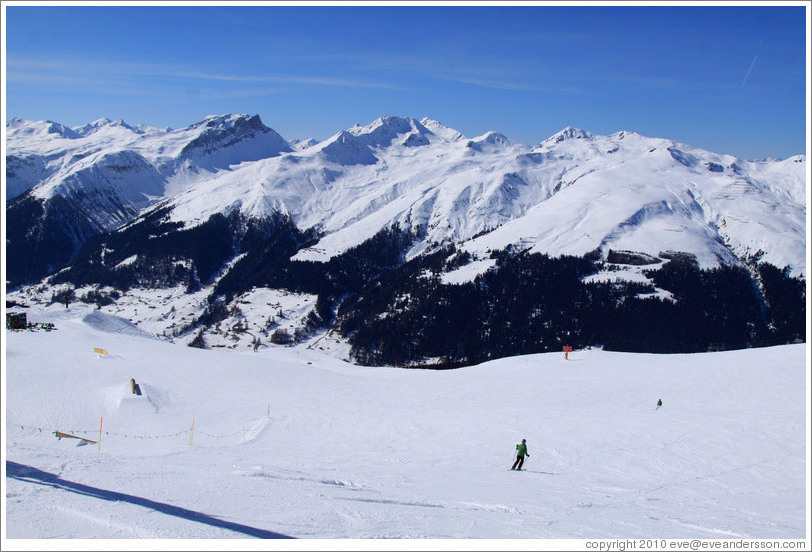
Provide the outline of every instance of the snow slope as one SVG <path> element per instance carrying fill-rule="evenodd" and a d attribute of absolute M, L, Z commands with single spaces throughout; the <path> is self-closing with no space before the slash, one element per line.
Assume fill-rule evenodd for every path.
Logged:
<path fill-rule="evenodd" d="M 56 323 L 56 331 L 5 332 L 4 341 L 4 539 L 235 539 L 289 537 L 308 539 L 541 539 L 632 538 L 809 538 L 807 493 L 808 349 L 805 345 L 690 355 L 620 354 L 594 350 L 517 357 L 448 372 L 356 367 L 307 349 L 289 348 L 231 353 L 174 346 L 152 338 L 126 321 L 79 304 L 30 310 L 29 320 Z M 526 437 L 530 454 L 524 473 L 510 472 L 514 445 Z M 58 430 L 96 441 L 89 444 L 51 434 Z M 129 378 L 134 378 L 144 394 L 132 395 Z"/>

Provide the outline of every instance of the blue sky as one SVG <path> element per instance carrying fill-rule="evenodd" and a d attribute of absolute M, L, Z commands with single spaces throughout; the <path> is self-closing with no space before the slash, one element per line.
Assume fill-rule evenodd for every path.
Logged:
<path fill-rule="evenodd" d="M 288 139 L 314 137 L 321 140 L 356 123 L 366 124 L 383 115 L 431 117 L 472 137 L 492 129 L 532 146 L 570 124 L 601 135 L 623 130 L 680 141 L 718 152 L 750 158 L 785 157 L 806 152 L 807 123 L 806 73 L 807 7 L 803 3 L 787 6 L 674 6 L 662 4 L 628 6 L 523 4 L 508 6 L 291 5 L 205 6 L 25 6 L 6 3 L 5 118 L 48 119 L 74 127 L 102 117 L 158 126 L 185 127 L 211 114 L 238 113 L 259 114 L 264 122 Z"/>

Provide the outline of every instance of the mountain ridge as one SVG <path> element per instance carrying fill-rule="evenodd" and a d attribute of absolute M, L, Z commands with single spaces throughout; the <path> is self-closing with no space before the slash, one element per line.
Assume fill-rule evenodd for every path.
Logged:
<path fill-rule="evenodd" d="M 288 142 L 254 115 L 217 115 L 180 130 L 141 129 L 115 121 L 96 121 L 93 131 L 67 139 L 56 124 L 10 121 L 7 181 L 17 186 L 34 185 L 6 203 L 8 280 L 21 297 L 70 294 L 81 289 L 87 299 L 124 308 L 130 297 L 156 289 L 173 290 L 171 302 L 192 317 L 178 326 L 168 312 L 159 320 L 137 319 L 198 347 L 222 334 L 224 324 L 243 329 L 240 305 L 253 301 L 258 289 L 300 296 L 289 331 L 267 318 L 250 343 L 284 344 L 324 332 L 341 336 L 343 353 L 363 364 L 423 362 L 428 358 L 454 364 L 478 361 L 498 355 L 550 349 L 566 339 L 577 344 L 633 348 L 643 341 L 651 352 L 699 351 L 713 340 L 737 347 L 798 338 L 798 284 L 806 275 L 806 158 L 755 162 L 625 130 L 604 136 L 570 126 L 531 147 L 493 131 L 471 138 L 432 119 L 388 116 L 343 130 L 318 143 Z M 676 335 L 660 322 L 674 317 L 691 321 Z M 246 332 L 235 332 L 232 338 L 241 343 Z"/>
<path fill-rule="evenodd" d="M 316 144 L 297 150 L 255 115 L 212 115 L 182 130 L 140 132 L 123 121 L 104 119 L 70 130 L 72 138 L 63 138 L 67 127 L 54 123 L 10 121 L 8 178 L 10 190 L 34 184 L 25 192 L 45 202 L 54 194 L 72 197 L 98 184 L 96 195 L 111 195 L 109 221 L 99 212 L 94 223 L 101 231 L 113 230 L 133 214 L 160 202 L 174 205 L 173 219 L 184 223 L 207 218 L 200 214 L 229 211 L 236 206 L 251 217 L 269 217 L 276 209 L 292 215 L 301 228 L 320 227 L 326 234 L 319 248 L 325 254 L 301 253 L 299 259 L 324 260 L 358 242 L 345 234 L 368 238 L 391 224 L 424 228 L 427 242 L 467 242 L 467 249 L 474 254 L 477 244 L 498 248 L 536 240 L 535 251 L 583 254 L 596 248 L 629 249 L 655 255 L 665 247 L 639 243 L 626 229 L 673 217 L 691 222 L 680 231 L 697 237 L 693 242 L 673 244 L 698 250 L 701 266 L 716 266 L 715 257 L 730 257 L 714 245 L 726 242 L 734 257 L 759 252 L 775 256 L 776 263 L 790 266 L 793 274 L 805 274 L 805 254 L 799 233 L 805 214 L 805 158 L 799 155 L 784 161 L 752 162 L 625 130 L 605 136 L 569 126 L 531 148 L 493 131 L 471 139 L 429 118 L 382 116 L 365 126 L 356 125 Z M 581 239 L 581 247 L 561 246 L 555 232 L 519 222 L 532 208 L 545 218 L 568 211 L 563 204 L 556 209 L 540 207 L 562 191 L 572 208 L 595 221 L 563 217 L 565 225 L 600 228 L 599 236 Z M 777 224 L 750 206 L 738 213 L 734 204 L 756 198 L 793 217 L 792 224 Z M 610 221 L 594 216 L 598 206 L 588 206 L 610 186 L 618 202 L 628 203 L 629 209 L 619 208 Z M 741 222 L 745 214 L 769 231 L 759 237 L 745 234 Z M 128 189 L 115 183 L 125 167 L 141 167 Z M 670 184 L 625 184 L 646 173 Z M 26 137 L 44 134 L 62 146 L 46 146 L 41 139 L 25 147 Z M 503 229 L 490 240 L 472 237 L 506 224 L 516 232 Z M 91 138 L 102 129 L 117 135 L 93 142 Z M 642 204 L 638 198 L 658 185 L 660 190 Z M 669 241 L 670 230 L 661 228 L 658 240 Z M 786 252 L 787 231 L 794 252 Z M 425 243 L 417 245 L 413 255 L 427 248 Z M 576 195 L 572 186 L 590 191 Z M 70 149 L 64 142 L 77 142 L 78 148 Z M 677 214 L 679 205 L 691 205 Z"/>

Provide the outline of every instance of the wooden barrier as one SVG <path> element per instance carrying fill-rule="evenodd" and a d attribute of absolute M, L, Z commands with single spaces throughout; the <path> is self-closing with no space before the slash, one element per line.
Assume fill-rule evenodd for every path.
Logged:
<path fill-rule="evenodd" d="M 89 443 L 95 444 L 98 442 L 89 439 L 77 436 L 62 432 L 57 430 L 53 433 L 58 439 L 67 438 L 77 439 Z"/>

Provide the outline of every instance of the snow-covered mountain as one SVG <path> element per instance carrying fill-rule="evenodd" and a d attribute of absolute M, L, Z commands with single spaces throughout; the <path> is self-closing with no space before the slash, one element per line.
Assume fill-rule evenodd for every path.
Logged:
<path fill-rule="evenodd" d="M 792 277 L 805 277 L 807 164 L 803 155 L 784 160 L 750 161 L 628 131 L 602 136 L 571 126 L 531 147 L 493 131 L 471 138 L 432 119 L 382 117 L 365 126 L 356 125 L 322 141 L 288 142 L 254 116 L 224 114 L 178 130 L 137 127 L 105 119 L 74 129 L 50 122 L 9 121 L 7 127 L 9 197 L 22 190 L 7 206 L 9 225 L 10 280 L 15 284 L 32 283 L 68 265 L 62 281 L 119 285 L 185 285 L 191 290 L 214 285 L 241 294 L 246 284 L 307 288 L 323 297 L 346 294 L 335 282 L 347 282 L 347 266 L 366 266 L 367 276 L 445 251 L 445 266 L 438 269 L 444 284 L 463 284 L 496 269 L 500 252 L 590 258 L 610 280 L 654 281 L 646 273 L 685 255 L 701 270 L 738 266 L 756 276 L 757 263 L 768 263 Z M 322 285 L 292 275 L 307 262 L 316 267 Z M 111 230 L 115 233 L 75 254 L 89 238 Z M 28 266 L 31 248 L 38 249 L 37 266 Z M 124 269 L 130 274 L 124 284 L 119 276 Z M 669 290 L 654 286 L 662 297 Z"/>
<path fill-rule="evenodd" d="M 21 266 L 22 259 L 13 264 L 9 279 L 13 282 L 37 279 L 66 264 L 87 238 L 100 233 L 115 230 L 133 219 L 142 211 L 194 182 L 241 163 L 275 156 L 292 150 L 289 144 L 273 130 L 264 126 L 258 116 L 225 115 L 208 117 L 201 122 L 180 130 L 160 129 L 144 126 L 133 127 L 120 120 L 101 119 L 89 124 L 73 128 L 49 121 L 32 122 L 14 118 L 6 124 L 7 142 L 6 172 L 9 227 L 14 227 L 9 244 L 12 253 L 37 249 L 39 254 L 30 267 Z"/>
<path fill-rule="evenodd" d="M 82 126 L 71 128 L 49 121 L 26 121 L 15 117 L 6 124 L 8 165 L 7 170 L 7 200 L 12 199 L 31 188 L 38 198 L 47 199 L 55 195 L 69 195 L 76 190 L 70 184 L 71 175 L 96 164 L 99 159 L 127 152 L 142 157 L 162 178 L 164 185 L 169 187 L 177 181 L 187 182 L 191 175 L 212 173 L 241 163 L 275 156 L 292 150 L 291 146 L 273 130 L 264 126 L 259 116 L 236 115 L 208 116 L 202 121 L 180 130 L 160 129 L 143 125 L 133 127 L 120 120 L 101 119 Z M 168 192 L 163 189 L 155 191 L 150 183 L 144 190 L 139 189 L 140 175 L 130 178 L 131 193 L 156 199 Z M 105 173 L 84 184 L 85 188 L 93 185 L 106 192 Z M 23 167 L 36 167 L 38 172 L 25 171 Z"/>
<path fill-rule="evenodd" d="M 247 217 L 266 217 L 276 210 L 289 214 L 300 228 L 318 227 L 325 235 L 316 246 L 299 254 L 299 259 L 326 260 L 358 244 L 395 223 L 422 234 L 407 256 L 419 254 L 433 243 L 456 242 L 476 255 L 511 245 L 555 255 L 626 249 L 654 256 L 668 250 L 693 252 L 705 268 L 761 252 L 764 260 L 805 275 L 806 162 L 802 155 L 781 161 L 752 162 L 630 132 L 599 136 L 570 127 L 530 148 L 493 131 L 471 139 L 430 119 L 383 117 L 366 126 L 357 125 L 315 145 L 310 141 L 295 149 L 256 116 L 212 116 L 183 130 L 136 129 L 120 121 L 102 120 L 72 129 L 50 122 L 29 122 L 15 119 L 7 124 L 9 161 L 7 171 L 9 200 L 29 188 L 31 196 L 45 201 L 55 196 L 82 197 L 99 230 L 114 230 L 144 208 L 168 197 L 172 220 L 189 225 L 237 209 Z"/>

